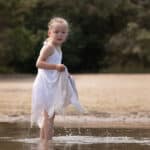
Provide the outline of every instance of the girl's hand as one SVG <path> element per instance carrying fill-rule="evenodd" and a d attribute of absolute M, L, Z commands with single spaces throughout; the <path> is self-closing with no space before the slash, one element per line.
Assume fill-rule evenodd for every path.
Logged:
<path fill-rule="evenodd" d="M 56 66 L 56 70 L 60 72 L 64 71 L 65 69 L 65 65 L 61 64 L 57 64 Z"/>
<path fill-rule="evenodd" d="M 73 76 L 69 73 L 68 76 L 70 78 Z"/>

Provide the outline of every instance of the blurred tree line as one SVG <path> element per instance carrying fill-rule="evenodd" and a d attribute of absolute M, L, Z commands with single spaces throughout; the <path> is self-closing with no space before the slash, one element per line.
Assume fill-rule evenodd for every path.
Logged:
<path fill-rule="evenodd" d="M 47 25 L 50 18 L 57 16 L 63 17 L 67 19 L 70 25 L 70 34 L 67 41 L 63 46 L 64 57 L 63 61 L 69 68 L 70 72 L 150 72 L 150 1 L 148 0 L 74 0 L 12 0 L 0 0 L 0 28 L 1 32 L 0 37 L 0 73 L 17 72 L 26 72 L 31 73 L 36 72 L 35 63 L 44 40 L 47 36 Z"/>

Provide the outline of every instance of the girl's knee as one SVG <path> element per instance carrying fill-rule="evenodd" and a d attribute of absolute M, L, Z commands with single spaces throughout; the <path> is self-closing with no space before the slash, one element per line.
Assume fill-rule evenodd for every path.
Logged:
<path fill-rule="evenodd" d="M 48 120 L 49 116 L 48 117 L 48 112 L 44 110 L 43 113 L 44 119 Z"/>
<path fill-rule="evenodd" d="M 44 120 L 52 121 L 53 122 L 55 117 L 55 113 L 51 116 L 53 117 L 49 117 L 48 112 L 44 110 L 43 112 Z"/>

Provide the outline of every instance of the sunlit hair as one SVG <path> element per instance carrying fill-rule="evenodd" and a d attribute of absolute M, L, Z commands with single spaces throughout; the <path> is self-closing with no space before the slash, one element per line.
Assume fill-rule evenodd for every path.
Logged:
<path fill-rule="evenodd" d="M 68 28 L 66 29 L 69 29 L 69 26 L 67 20 L 63 19 L 65 18 L 57 17 L 55 17 L 51 19 L 48 24 L 48 28 L 49 30 L 53 28 L 53 26 L 55 23 L 59 23 L 64 25 Z"/>

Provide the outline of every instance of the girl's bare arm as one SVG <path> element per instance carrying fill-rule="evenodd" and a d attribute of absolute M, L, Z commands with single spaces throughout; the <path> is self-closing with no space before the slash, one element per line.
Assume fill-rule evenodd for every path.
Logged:
<path fill-rule="evenodd" d="M 54 50 L 53 46 L 49 45 L 45 46 L 45 47 L 41 49 L 40 54 L 38 58 L 36 63 L 36 67 L 39 68 L 45 69 L 52 70 L 64 71 L 65 67 L 63 64 L 50 64 L 46 62 L 47 58 L 51 55 L 52 55 L 54 51 L 53 48 Z"/>

